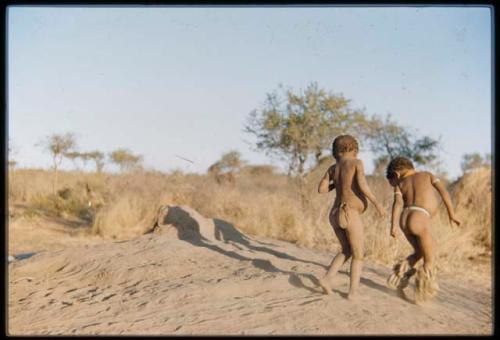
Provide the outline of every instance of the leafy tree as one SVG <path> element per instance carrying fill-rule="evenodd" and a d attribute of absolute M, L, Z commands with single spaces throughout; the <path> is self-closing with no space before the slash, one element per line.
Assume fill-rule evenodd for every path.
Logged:
<path fill-rule="evenodd" d="M 119 166 L 119 167 L 122 172 L 136 169 L 140 169 L 143 158 L 141 155 L 134 155 L 130 150 L 123 148 L 114 151 L 109 154 L 109 156 L 112 162 Z"/>
<path fill-rule="evenodd" d="M 288 174 L 294 172 L 303 175 L 306 162 L 312 155 L 318 161 L 325 150 L 330 150 L 333 137 L 340 134 L 349 133 L 359 137 L 358 128 L 365 119 L 364 114 L 360 111 L 349 108 L 350 101 L 339 94 L 334 94 L 319 88 L 316 83 L 311 83 L 305 90 L 298 93 L 280 88 L 281 92 L 275 91 L 268 94 L 262 109 L 252 111 L 249 116 L 244 131 L 257 137 L 256 148 L 286 161 L 288 165 Z"/>
<path fill-rule="evenodd" d="M 67 133 L 65 134 L 54 134 L 47 137 L 35 145 L 42 147 L 44 151 L 48 152 L 51 155 L 52 159 L 54 175 L 53 190 L 55 194 L 57 188 L 57 184 L 58 170 L 64 156 L 72 150 L 76 148 L 77 144 L 75 135 L 71 133 Z"/>
<path fill-rule="evenodd" d="M 80 157 L 82 161 L 84 168 L 85 168 L 89 160 L 90 161 L 92 159 L 91 154 L 88 152 L 82 152 L 80 155 Z"/>
<path fill-rule="evenodd" d="M 80 152 L 76 151 L 72 151 L 70 152 L 66 152 L 63 156 L 72 161 L 75 167 L 75 168 L 79 170 L 80 168 L 77 163 L 77 160 L 81 159 L 82 154 Z"/>
<path fill-rule="evenodd" d="M 239 171 L 246 162 L 241 158 L 241 154 L 237 151 L 233 150 L 222 155 L 220 159 L 208 168 L 208 173 L 214 176 L 215 180 L 220 184 L 226 183 L 234 185 L 236 179 L 235 172 Z"/>
<path fill-rule="evenodd" d="M 79 168 L 76 161 L 80 160 L 85 168 L 88 161 L 92 161 L 95 163 L 96 171 L 101 172 L 105 164 L 104 160 L 105 156 L 102 152 L 96 150 L 89 152 L 83 152 L 73 151 L 65 153 L 64 156 L 69 159 L 72 160 L 78 170 Z"/>
<path fill-rule="evenodd" d="M 491 164 L 491 154 L 487 154 L 483 156 L 482 156 L 478 153 L 472 153 L 468 154 L 464 154 L 462 158 L 461 166 L 462 170 L 464 173 L 468 171 L 476 169 L 482 167 L 490 166 Z"/>
<path fill-rule="evenodd" d="M 268 175 L 272 175 L 276 173 L 277 171 L 276 167 L 267 164 L 263 164 L 261 165 L 247 165 L 243 167 L 241 169 L 244 173 L 249 174 L 255 176 Z"/>
<path fill-rule="evenodd" d="M 94 162 L 96 168 L 96 172 L 101 173 L 104 167 L 105 163 L 105 157 L 103 153 L 97 150 L 87 153 L 87 157 Z"/>
<path fill-rule="evenodd" d="M 242 160 L 241 155 L 238 151 L 232 150 L 222 155 L 220 159 L 209 167 L 209 172 L 215 172 L 213 171 L 224 172 L 236 172 L 244 165 L 245 161 Z"/>
<path fill-rule="evenodd" d="M 416 136 L 414 132 L 400 125 L 396 122 L 392 120 L 390 114 L 383 119 L 377 116 L 364 122 L 363 129 L 365 138 L 369 143 L 370 149 L 377 157 L 375 161 L 375 167 L 379 167 L 390 158 L 398 156 L 403 156 L 407 157 L 417 164 L 430 167 L 434 166 L 439 161 L 437 152 L 441 142 L 428 136 Z"/>

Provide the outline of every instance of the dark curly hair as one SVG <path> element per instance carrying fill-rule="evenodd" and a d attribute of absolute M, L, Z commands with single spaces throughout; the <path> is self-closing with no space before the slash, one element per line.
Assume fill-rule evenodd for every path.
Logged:
<path fill-rule="evenodd" d="M 397 156 L 390 161 L 387 167 L 386 176 L 387 179 L 391 179 L 395 177 L 395 171 L 399 171 L 405 169 L 414 169 L 414 166 L 410 159 L 401 156 Z"/>
<path fill-rule="evenodd" d="M 349 135 L 341 135 L 337 137 L 333 140 L 332 147 L 332 152 L 333 156 L 337 155 L 338 153 L 345 152 L 354 151 L 357 153 L 359 150 L 359 146 L 357 141 L 353 136 Z"/>

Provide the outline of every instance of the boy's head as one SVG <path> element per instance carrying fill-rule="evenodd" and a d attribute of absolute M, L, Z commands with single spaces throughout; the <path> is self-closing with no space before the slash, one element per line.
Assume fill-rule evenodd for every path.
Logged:
<path fill-rule="evenodd" d="M 341 154 L 349 152 L 353 152 L 356 156 L 359 150 L 359 146 L 358 143 L 356 139 L 350 135 L 342 135 L 335 138 L 332 144 L 332 153 L 335 158 L 339 157 Z"/>
<path fill-rule="evenodd" d="M 407 157 L 397 156 L 390 161 L 388 165 L 386 173 L 386 177 L 393 186 L 395 182 L 402 174 L 409 170 L 413 170 L 414 166 L 412 162 Z"/>

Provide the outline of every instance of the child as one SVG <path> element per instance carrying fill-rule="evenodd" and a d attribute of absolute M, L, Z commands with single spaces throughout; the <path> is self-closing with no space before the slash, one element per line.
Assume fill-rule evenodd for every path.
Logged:
<path fill-rule="evenodd" d="M 411 276 L 417 272 L 415 268 L 416 263 L 422 258 L 424 263 L 417 273 L 415 297 L 415 302 L 422 302 L 436 295 L 439 287 L 435 280 L 434 265 L 434 241 L 431 234 L 430 220 L 437 210 L 438 203 L 432 189 L 436 189 L 445 203 L 450 221 L 460 226 L 460 222 L 456 219 L 448 192 L 438 178 L 429 172 L 417 172 L 410 160 L 404 157 L 396 157 L 389 162 L 386 176 L 389 182 L 394 188 L 394 201 L 392 209 L 391 236 L 395 237 L 398 220 L 401 229 L 414 250 L 414 253 L 395 266 L 393 274 L 388 278 L 388 284 L 393 288 L 402 289 L 406 287 Z M 402 205 L 403 209 L 401 214 Z"/>
<path fill-rule="evenodd" d="M 383 208 L 378 203 L 368 187 L 364 173 L 362 161 L 356 158 L 358 151 L 358 144 L 355 138 L 349 135 L 341 135 L 334 139 L 332 146 L 332 153 L 337 162 L 329 168 L 320 182 L 318 189 L 318 193 L 326 193 L 336 188 L 336 197 L 329 218 L 334 231 L 340 242 L 342 250 L 333 260 L 326 275 L 318 281 L 326 294 L 331 294 L 331 280 L 343 264 L 352 256 L 350 286 L 348 298 L 353 299 L 358 297 L 358 289 L 361 273 L 363 257 L 363 227 L 360 216 L 367 209 L 367 199 L 374 204 L 380 215 L 384 216 Z"/>

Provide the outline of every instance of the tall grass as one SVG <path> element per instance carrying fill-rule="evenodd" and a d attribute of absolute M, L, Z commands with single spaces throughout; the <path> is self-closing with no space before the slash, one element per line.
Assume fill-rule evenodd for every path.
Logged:
<path fill-rule="evenodd" d="M 152 226 L 160 204 L 189 205 L 206 217 L 220 218 L 233 224 L 245 233 L 281 239 L 306 247 L 335 251 L 340 247 L 327 218 L 335 197 L 335 193 L 317 194 L 317 185 L 328 164 L 324 163 L 301 180 L 274 173 L 268 169 L 264 171 L 243 171 L 236 177 L 236 183 L 218 184 L 213 177 L 176 172 L 169 174 L 154 172 L 139 172 L 117 175 L 74 172 L 60 172 L 59 177 L 59 188 L 71 190 L 71 195 L 65 198 L 52 194 L 51 179 L 52 173 L 41 170 L 15 170 L 9 173 L 9 208 L 21 203 L 58 216 L 69 215 L 79 217 L 90 212 L 94 216 L 89 221 L 89 232 L 113 239 L 129 239 L 141 234 Z M 463 223 L 459 228 L 449 225 L 444 205 L 433 219 L 433 231 L 437 245 L 437 266 L 443 272 L 467 271 L 470 267 L 471 261 L 491 253 L 491 185 L 488 181 L 492 170 L 484 169 L 479 173 L 467 175 L 457 183 L 452 183 L 449 187 L 457 207 L 457 213 Z M 400 232 L 395 240 L 389 236 L 389 219 L 380 220 L 371 205 L 362 217 L 365 231 L 365 250 L 366 258 L 385 264 L 391 264 L 397 259 L 407 256 L 412 250 Z M 368 184 L 389 213 L 392 203 L 392 191 L 386 180 L 380 177 L 368 177 Z M 103 205 L 88 207 L 88 201 L 97 197 Z M 89 198 L 85 188 L 86 183 L 92 189 L 93 197 Z"/>

